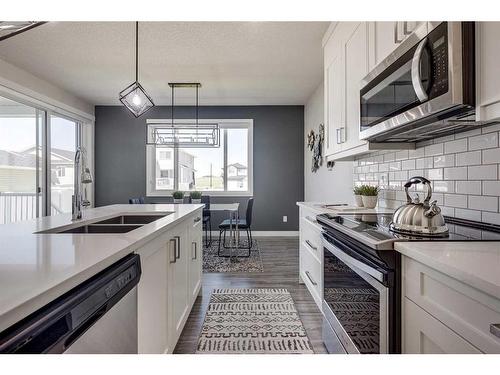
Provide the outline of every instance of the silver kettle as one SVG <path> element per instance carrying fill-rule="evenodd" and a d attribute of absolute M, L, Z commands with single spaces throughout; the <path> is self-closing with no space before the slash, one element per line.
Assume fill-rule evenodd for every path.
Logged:
<path fill-rule="evenodd" d="M 411 178 L 404 184 L 407 201 L 405 205 L 400 206 L 393 214 L 393 219 L 389 227 L 391 231 L 402 234 L 420 236 L 447 236 L 448 230 L 443 216 L 436 200 L 430 202 L 432 194 L 431 183 L 426 178 L 417 176 Z M 425 200 L 421 203 L 417 195 L 413 201 L 407 190 L 413 185 L 419 183 L 423 184 L 427 190 Z"/>

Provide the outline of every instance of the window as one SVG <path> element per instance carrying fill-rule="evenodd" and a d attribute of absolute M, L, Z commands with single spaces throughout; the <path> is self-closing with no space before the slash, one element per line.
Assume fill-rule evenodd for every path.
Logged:
<path fill-rule="evenodd" d="M 218 121 L 220 128 L 220 148 L 175 148 L 157 147 L 150 145 L 146 146 L 147 150 L 147 195 L 152 196 L 170 195 L 173 190 L 190 191 L 196 190 L 209 193 L 213 195 L 252 195 L 252 176 L 253 120 L 217 120 L 209 119 L 210 122 Z M 152 131 L 157 124 L 148 124 L 148 131 Z"/>
<path fill-rule="evenodd" d="M 9 99 L 0 96 L 0 224 L 15 222 L 42 216 L 71 212 L 71 197 L 73 193 L 74 154 L 80 140 L 79 136 L 81 127 L 81 123 L 59 115 L 46 108 L 38 108 L 23 100 L 26 104 Z"/>

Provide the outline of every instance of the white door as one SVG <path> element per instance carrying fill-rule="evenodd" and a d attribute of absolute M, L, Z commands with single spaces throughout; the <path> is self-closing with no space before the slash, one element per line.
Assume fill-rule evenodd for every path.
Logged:
<path fill-rule="evenodd" d="M 189 266 L 189 294 L 188 298 L 190 304 L 194 303 L 198 295 L 201 288 L 202 276 L 202 258 L 203 254 L 202 239 L 202 216 L 200 211 L 200 215 L 196 215 L 189 226 L 189 244 L 190 249 Z"/>
<path fill-rule="evenodd" d="M 360 22 L 358 23 L 353 23 L 352 31 L 348 35 L 344 43 L 345 89 L 345 143 L 342 148 L 345 150 L 365 144 L 367 142 L 359 139 L 360 123 L 360 82 L 365 77 L 368 72 L 369 67 L 368 48 L 368 22 Z"/>
<path fill-rule="evenodd" d="M 180 335 L 189 312 L 188 301 L 188 287 L 189 283 L 188 276 L 188 257 L 191 255 L 188 237 L 188 229 L 184 222 L 168 232 L 170 233 L 168 251 L 168 262 L 169 266 L 168 275 L 168 292 L 169 296 L 168 301 L 170 339 L 171 349 L 174 350 L 174 345 Z"/>

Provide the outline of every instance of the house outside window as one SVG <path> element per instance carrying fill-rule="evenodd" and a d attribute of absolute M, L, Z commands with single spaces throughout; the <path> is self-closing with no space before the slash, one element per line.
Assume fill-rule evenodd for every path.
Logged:
<path fill-rule="evenodd" d="M 211 195 L 248 196 L 253 194 L 253 120 L 221 120 L 207 119 L 207 121 L 219 123 L 220 131 L 220 147 L 204 148 L 177 148 L 146 146 L 147 158 L 147 196 L 169 196 L 175 189 L 187 192 L 197 190 Z M 158 120 L 148 120 L 148 131 L 152 132 L 157 124 Z M 165 120 L 167 124 L 171 120 Z"/>

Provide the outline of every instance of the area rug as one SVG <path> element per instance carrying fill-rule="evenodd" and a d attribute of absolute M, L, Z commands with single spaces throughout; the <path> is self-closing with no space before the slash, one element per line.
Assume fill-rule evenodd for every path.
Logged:
<path fill-rule="evenodd" d="M 201 331 L 197 349 L 197 354 L 312 354 L 313 350 L 290 294 L 286 289 L 215 289 L 212 294 Z"/>
<path fill-rule="evenodd" d="M 258 242 L 254 238 L 250 257 L 220 257 L 217 255 L 218 249 L 218 240 L 213 240 L 211 246 L 203 249 L 203 272 L 210 273 L 241 272 L 263 272 L 263 266 L 260 254 L 259 246 Z M 221 254 L 226 255 L 231 251 L 233 255 L 244 255 L 248 254 L 248 249 L 238 249 L 238 251 L 221 248 Z M 241 246 L 243 247 L 247 246 L 246 240 L 241 240 Z"/>

